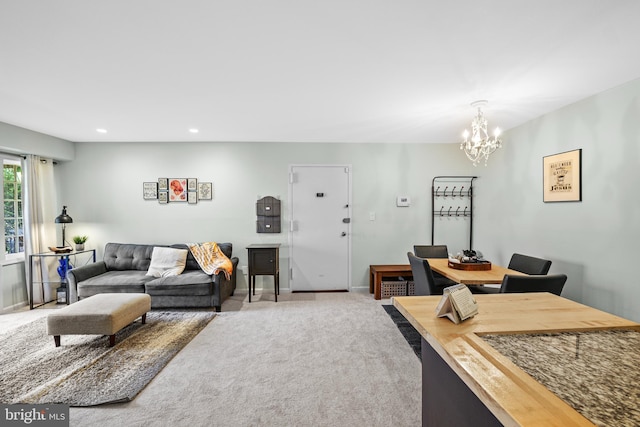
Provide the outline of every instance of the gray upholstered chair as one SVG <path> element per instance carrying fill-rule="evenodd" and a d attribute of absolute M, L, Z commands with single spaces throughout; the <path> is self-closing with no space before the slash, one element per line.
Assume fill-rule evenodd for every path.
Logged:
<path fill-rule="evenodd" d="M 533 275 L 529 276 L 511 275 L 505 275 L 500 289 L 500 293 L 512 293 L 535 292 L 549 292 L 560 296 L 567 279 L 566 274 L 556 274 L 554 275 Z"/>
<path fill-rule="evenodd" d="M 436 285 L 431 268 L 427 260 L 423 258 L 417 257 L 409 251 L 407 254 L 412 271 L 415 289 L 415 295 L 442 295 L 442 288 L 437 286 Z"/>
<path fill-rule="evenodd" d="M 416 257 L 423 258 L 448 258 L 448 249 L 446 245 L 414 245 L 414 253 Z M 447 278 L 436 272 L 432 272 L 435 280 L 436 286 L 442 288 L 454 285 L 456 284 L 456 282 Z"/>

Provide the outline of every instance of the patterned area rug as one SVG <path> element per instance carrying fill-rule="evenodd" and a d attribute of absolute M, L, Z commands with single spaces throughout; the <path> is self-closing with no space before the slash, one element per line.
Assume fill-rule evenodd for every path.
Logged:
<path fill-rule="evenodd" d="M 132 400 L 176 354 L 200 332 L 215 316 L 215 312 L 197 311 L 156 312 L 152 311 L 147 314 L 147 323 L 143 325 L 139 319 L 116 334 L 116 345 L 109 348 L 108 337 L 92 335 L 62 335 L 62 347 L 55 347 L 53 337 L 46 334 L 46 318 L 39 319 L 0 336 L 2 350 L 0 357 L 0 403 L 56 403 L 74 406 L 91 406 Z"/>
<path fill-rule="evenodd" d="M 419 333 L 401 313 L 392 305 L 381 305 L 394 322 L 421 362 L 421 337 Z"/>

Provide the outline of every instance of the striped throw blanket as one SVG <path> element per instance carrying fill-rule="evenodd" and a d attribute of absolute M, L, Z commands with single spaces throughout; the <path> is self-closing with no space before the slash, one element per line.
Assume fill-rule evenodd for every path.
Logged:
<path fill-rule="evenodd" d="M 229 280 L 231 275 L 233 272 L 233 266 L 229 258 L 226 256 L 215 242 L 206 242 L 202 243 L 186 243 L 199 265 L 205 273 L 211 275 L 216 274 L 221 271 L 223 271 L 227 280 Z"/>

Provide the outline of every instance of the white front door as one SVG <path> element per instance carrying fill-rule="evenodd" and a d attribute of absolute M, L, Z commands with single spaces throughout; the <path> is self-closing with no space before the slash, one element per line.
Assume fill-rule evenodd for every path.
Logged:
<path fill-rule="evenodd" d="M 290 234 L 291 286 L 292 291 L 326 291 L 350 289 L 350 225 L 351 211 L 350 190 L 351 174 L 349 166 L 338 165 L 290 166 L 291 216 Z"/>

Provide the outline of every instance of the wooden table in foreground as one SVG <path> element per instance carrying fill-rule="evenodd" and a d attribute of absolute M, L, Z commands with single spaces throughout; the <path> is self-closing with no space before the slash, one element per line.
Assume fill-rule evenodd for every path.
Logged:
<path fill-rule="evenodd" d="M 402 264 L 396 265 L 370 265 L 369 284 L 369 292 L 374 294 L 374 299 L 379 300 L 381 299 L 381 284 L 383 277 L 396 277 L 400 276 L 413 278 L 410 264 Z"/>
<path fill-rule="evenodd" d="M 457 325 L 445 318 L 437 318 L 434 312 L 441 296 L 393 297 L 393 304 L 422 335 L 423 426 L 439 425 L 573 426 L 592 426 L 593 424 L 541 384 L 528 375 L 508 359 L 480 338 L 484 334 L 514 334 L 621 329 L 640 330 L 640 324 L 615 316 L 549 293 L 475 295 L 480 311 L 475 317 Z"/>
<path fill-rule="evenodd" d="M 501 284 L 506 274 L 515 275 L 525 275 L 524 273 L 493 264 L 490 270 L 480 271 L 458 270 L 448 266 L 448 259 L 444 258 L 429 258 L 427 259 L 432 270 L 458 283 L 462 283 L 468 285 L 497 284 Z"/>

